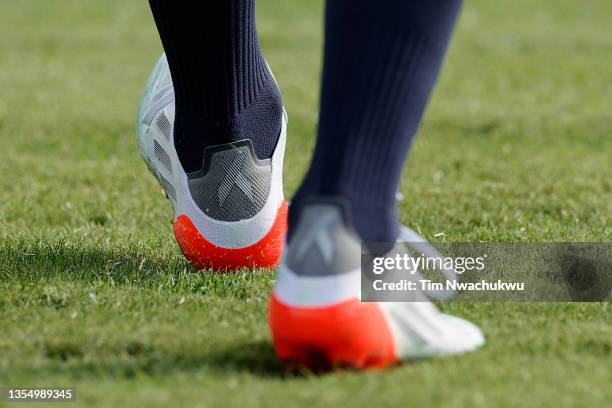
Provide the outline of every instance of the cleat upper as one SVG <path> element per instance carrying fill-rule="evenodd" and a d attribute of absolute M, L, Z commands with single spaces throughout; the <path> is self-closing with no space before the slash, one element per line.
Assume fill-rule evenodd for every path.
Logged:
<path fill-rule="evenodd" d="M 298 210 L 300 215 L 280 265 L 277 280 L 269 304 L 269 321 L 278 357 L 284 360 L 295 360 L 307 364 L 304 350 L 328 357 L 330 366 L 347 365 L 360 368 L 389 366 L 403 359 L 416 359 L 470 351 L 484 344 L 484 337 L 479 329 L 468 321 L 441 313 L 427 298 L 426 293 L 418 293 L 413 302 L 391 302 L 385 303 L 361 302 L 361 242 L 347 221 L 345 205 L 325 200 L 310 202 Z"/>
<path fill-rule="evenodd" d="M 254 217 L 262 209 L 265 204 L 270 192 L 272 177 L 272 164 L 270 159 L 264 160 L 257 159 L 250 139 L 237 142 L 206 148 L 202 167 L 200 171 L 188 174 L 189 188 L 195 202 L 202 211 L 211 218 L 220 221 L 237 221 Z"/>
<path fill-rule="evenodd" d="M 182 166 L 176 151 L 173 134 L 175 111 L 175 102 L 171 76 L 165 56 L 161 56 L 148 81 L 137 118 L 137 133 L 140 150 L 147 165 L 171 201 L 174 211 L 174 232 L 181 249 L 196 268 L 230 269 L 276 266 L 280 258 L 286 229 L 286 205 L 283 197 L 282 174 L 286 134 L 287 116 L 283 114 L 281 131 L 274 153 L 270 159 L 260 160 L 256 157 L 251 140 L 246 140 L 205 148 L 202 168 L 198 171 L 187 174 Z"/>

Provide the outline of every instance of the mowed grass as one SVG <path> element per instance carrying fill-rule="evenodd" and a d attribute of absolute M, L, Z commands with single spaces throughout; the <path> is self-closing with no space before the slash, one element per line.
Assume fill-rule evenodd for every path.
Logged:
<path fill-rule="evenodd" d="M 266 300 L 274 278 L 274 271 L 246 271 L 224 276 L 194 271 L 183 258 L 171 235 L 171 209 L 139 156 L 134 135 L 134 119 L 142 88 L 161 47 L 146 1 L 26 0 L 2 3 L 0 47 L 0 192 L 0 386 L 76 386 L 78 406 L 162 406 L 432 406 L 457 407 L 526 406 L 610 406 L 612 399 L 612 334 L 609 303 L 557 304 L 449 303 L 442 308 L 479 323 L 488 338 L 485 348 L 465 356 L 411 363 L 383 372 L 285 376 L 275 359 L 266 323 Z M 433 241 L 609 241 L 611 236 L 612 82 L 612 3 L 606 0 L 536 2 L 471 0 L 466 4 L 439 83 L 411 155 L 402 184 L 402 220 Z M 280 84 L 290 120 L 285 182 L 290 197 L 307 168 L 316 128 L 323 2 L 315 1 L 258 0 L 258 21 L 262 45 Z"/>

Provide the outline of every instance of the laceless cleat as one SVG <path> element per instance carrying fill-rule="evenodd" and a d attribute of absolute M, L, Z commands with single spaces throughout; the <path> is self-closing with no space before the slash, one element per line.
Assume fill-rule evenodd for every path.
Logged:
<path fill-rule="evenodd" d="M 484 344 L 484 337 L 480 329 L 468 321 L 442 313 L 428 299 L 425 293 L 417 292 L 414 302 L 390 303 L 360 302 L 361 284 L 360 264 L 361 242 L 347 221 L 345 208 L 341 204 L 320 201 L 303 205 L 296 229 L 287 245 L 280 265 L 276 284 L 269 302 L 269 322 L 277 357 L 290 367 L 303 366 L 316 370 L 347 366 L 357 368 L 381 368 L 396 364 L 403 360 L 416 359 L 468 352 Z M 417 240 L 431 253 L 436 250 L 411 231 L 404 229 L 402 239 Z"/>
<path fill-rule="evenodd" d="M 174 211 L 173 228 L 176 240 L 187 259 L 198 269 L 231 270 L 256 267 L 274 267 L 278 264 L 282 251 L 286 229 L 287 205 L 283 197 L 282 177 L 283 161 L 286 138 L 287 116 L 283 111 L 281 132 L 272 158 L 263 160 L 257 158 L 250 139 L 205 148 L 202 168 L 196 172 L 185 173 L 175 149 L 173 131 L 175 108 L 174 90 L 167 62 L 164 54 L 158 62 L 147 83 L 137 119 L 137 137 L 142 156 L 172 204 Z"/>

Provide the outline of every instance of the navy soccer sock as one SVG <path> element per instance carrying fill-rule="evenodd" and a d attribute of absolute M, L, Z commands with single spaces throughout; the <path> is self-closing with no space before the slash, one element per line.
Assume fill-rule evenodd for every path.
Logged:
<path fill-rule="evenodd" d="M 261 159 L 272 157 L 281 128 L 282 106 L 280 94 L 265 61 L 260 48 L 255 23 L 255 0 L 192 1 L 188 2 L 161 0 L 150 0 L 150 4 L 168 60 L 176 95 L 175 143 L 180 160 L 187 172 L 201 169 L 204 147 L 245 139 L 251 139 L 257 156 Z"/>
<path fill-rule="evenodd" d="M 416 132 L 431 91 L 435 83 L 461 4 L 461 0 L 435 0 L 424 2 L 400 0 L 328 0 L 326 6 L 324 63 L 318 136 L 313 161 L 305 179 L 293 199 L 289 217 L 289 234 L 296 225 L 300 206 L 310 198 L 321 196 L 339 197 L 350 204 L 352 223 L 364 241 L 393 242 L 398 236 L 398 219 L 395 198 L 402 168 L 413 136 Z"/>

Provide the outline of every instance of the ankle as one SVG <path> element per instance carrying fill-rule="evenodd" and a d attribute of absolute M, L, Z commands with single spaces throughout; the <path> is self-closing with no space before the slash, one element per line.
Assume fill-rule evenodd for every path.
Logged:
<path fill-rule="evenodd" d="M 251 139 L 256 154 L 259 159 L 266 159 L 272 157 L 282 126 L 283 106 L 280 92 L 274 80 L 270 78 L 255 89 L 257 94 L 250 104 L 240 111 L 235 112 L 230 124 L 230 137 L 231 141 L 237 141 L 247 139 Z"/>
<path fill-rule="evenodd" d="M 362 242 L 379 243 L 390 243 L 395 242 L 399 234 L 399 217 L 394 203 L 391 205 L 384 205 L 380 203 L 375 203 L 365 202 L 355 197 L 351 197 L 347 195 L 309 195 L 302 191 L 299 191 L 293 199 L 289 210 L 288 229 L 288 240 L 292 239 L 292 235 L 298 225 L 303 208 L 308 206 L 313 203 L 328 202 L 335 203 L 343 208 L 346 224 L 355 232 Z"/>

